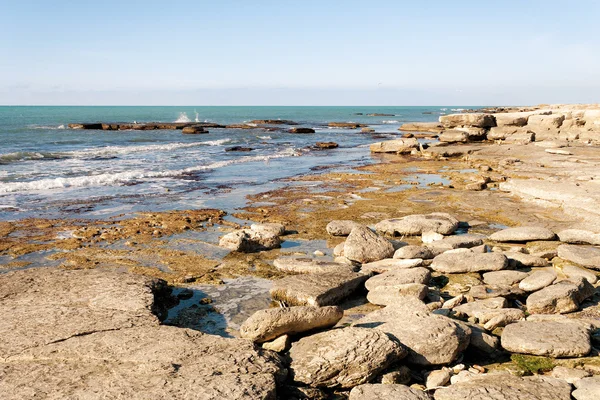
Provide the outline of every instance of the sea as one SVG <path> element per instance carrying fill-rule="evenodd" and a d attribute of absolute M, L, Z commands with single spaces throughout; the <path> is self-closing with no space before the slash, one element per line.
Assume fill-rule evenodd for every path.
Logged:
<path fill-rule="evenodd" d="M 86 218 L 99 219 L 140 211 L 164 211 L 182 209 L 219 208 L 231 213 L 247 205 L 245 196 L 285 186 L 287 178 L 303 174 L 316 173 L 326 167 L 342 170 L 378 161 L 368 150 L 369 144 L 398 137 L 401 123 L 417 121 L 436 121 L 440 115 L 459 111 L 467 107 L 260 107 L 175 107 L 98 106 L 94 107 L 60 106 L 1 106 L 0 111 L 0 220 L 13 220 L 30 217 L 47 218 Z M 185 135 L 179 130 L 125 131 L 78 130 L 67 128 L 70 123 L 97 122 L 212 122 L 225 125 L 245 123 L 258 119 L 294 120 L 302 127 L 315 128 L 315 134 L 290 134 L 285 124 L 282 131 L 266 131 L 262 129 L 234 129 L 208 128 L 209 134 Z M 375 133 L 361 133 L 360 129 L 329 128 L 327 122 L 360 122 L 374 129 Z M 336 142 L 340 147 L 328 150 L 314 149 L 315 142 Z M 234 145 L 253 149 L 243 152 L 226 150 Z"/>

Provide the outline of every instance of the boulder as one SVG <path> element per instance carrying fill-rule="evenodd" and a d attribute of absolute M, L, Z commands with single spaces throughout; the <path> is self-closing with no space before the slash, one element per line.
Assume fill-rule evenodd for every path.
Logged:
<path fill-rule="evenodd" d="M 519 288 L 525 291 L 530 292 L 534 292 L 552 284 L 557 278 L 557 273 L 552 269 L 542 269 L 534 272 L 524 279 L 519 283 Z"/>
<path fill-rule="evenodd" d="M 439 253 L 444 251 L 456 249 L 461 248 L 472 248 L 478 246 L 483 245 L 483 240 L 485 237 L 481 235 L 471 234 L 465 234 L 463 235 L 455 235 L 446 237 L 441 240 L 434 241 L 428 244 L 427 248 L 428 247 Z"/>
<path fill-rule="evenodd" d="M 489 238 L 494 241 L 501 242 L 523 242 L 545 240 L 553 240 L 556 235 L 549 229 L 541 227 L 519 227 L 515 228 L 509 228 L 493 233 Z"/>
<path fill-rule="evenodd" d="M 203 128 L 205 127 L 199 126 L 189 126 L 183 128 L 182 131 L 183 134 L 201 134 L 210 133 Z"/>
<path fill-rule="evenodd" d="M 572 244 L 584 244 L 595 245 L 600 246 L 600 234 L 589 231 L 577 229 L 566 229 L 558 233 L 559 240 L 562 242 Z"/>
<path fill-rule="evenodd" d="M 315 147 L 319 149 L 330 149 L 337 148 L 340 146 L 335 142 L 316 142 Z"/>
<path fill-rule="evenodd" d="M 493 335 L 487 333 L 486 330 L 475 324 L 466 323 L 471 330 L 469 349 L 477 352 L 481 354 L 488 355 L 495 354 L 500 346 L 500 339 Z"/>
<path fill-rule="evenodd" d="M 589 283 L 594 284 L 598 281 L 597 275 L 593 272 L 589 270 L 572 265 L 564 265 L 561 269 L 563 274 L 570 279 L 576 280 L 580 278 L 586 279 Z"/>
<path fill-rule="evenodd" d="M 273 299 L 284 301 L 291 305 L 303 305 L 320 306 L 335 305 L 358 289 L 368 277 L 368 275 L 350 272 L 343 272 L 338 272 L 289 276 L 275 281 L 274 282 L 270 292 Z"/>
<path fill-rule="evenodd" d="M 496 297 L 487 299 L 474 301 L 457 306 L 452 310 L 458 315 L 464 315 L 476 320 L 483 324 L 499 314 L 500 310 L 506 309 L 507 305 L 506 299 L 502 297 Z"/>
<path fill-rule="evenodd" d="M 445 253 L 435 257 L 430 267 L 435 271 L 443 273 L 459 273 L 476 272 L 499 271 L 507 268 L 508 264 L 508 260 L 503 254 L 493 253 L 484 253 L 462 252 L 460 253 Z"/>
<path fill-rule="evenodd" d="M 244 229 L 232 232 L 220 238 L 219 245 L 233 251 L 244 252 L 253 252 L 272 249 L 280 247 L 281 243 L 279 236 L 267 231 L 257 231 L 250 229 Z"/>
<path fill-rule="evenodd" d="M 580 246 L 565 244 L 558 247 L 558 256 L 563 259 L 567 260 L 585 267 L 600 270 L 600 248 L 589 246 Z"/>
<path fill-rule="evenodd" d="M 584 378 L 575 382 L 574 385 L 576 388 L 572 393 L 573 398 L 577 400 L 597 400 L 600 393 L 600 376 L 594 376 L 590 377 Z"/>
<path fill-rule="evenodd" d="M 451 319 L 443 316 L 430 313 L 426 305 L 416 298 L 406 296 L 403 301 L 368 314 L 353 324 L 358 327 L 370 328 L 387 333 L 408 348 L 407 362 L 425 366 L 446 364 L 455 360 L 462 351 L 468 346 L 471 332 Z"/>
<path fill-rule="evenodd" d="M 436 389 L 440 387 L 444 386 L 450 382 L 451 374 L 450 369 L 443 369 L 439 370 L 435 370 L 430 372 L 427 376 L 425 385 L 427 389 Z"/>
<path fill-rule="evenodd" d="M 437 122 L 408 122 L 410 123 L 405 123 L 401 125 L 399 129 L 400 131 L 419 132 L 426 132 L 439 133 L 443 131 L 444 129 L 443 125 Z"/>
<path fill-rule="evenodd" d="M 159 319 L 152 312 L 162 310 L 169 291 L 164 281 L 103 269 L 69 271 L 55 268 L 34 268 L 0 275 L 0 309 L 3 315 L 0 325 L 0 388 L 3 399 L 12 400 L 31 398 L 64 399 L 69 398 L 99 398 L 159 399 L 164 398 L 241 399 L 274 398 L 276 394 L 276 382 L 286 375 L 279 356 L 255 348 L 250 342 L 239 339 L 229 339 L 188 329 L 159 325 Z"/>
<path fill-rule="evenodd" d="M 264 342 L 261 347 L 266 350 L 268 350 L 280 353 L 287 351 L 291 345 L 291 339 L 289 335 L 283 335 L 271 341 Z"/>
<path fill-rule="evenodd" d="M 487 128 L 469 127 L 457 127 L 452 130 L 457 131 L 461 131 L 466 133 L 467 135 L 468 141 L 478 141 L 485 140 L 487 135 L 488 130 Z"/>
<path fill-rule="evenodd" d="M 422 391 L 400 384 L 364 384 L 353 388 L 350 393 L 349 400 L 379 400 L 383 399 L 392 400 L 429 400 L 430 398 L 427 394 Z"/>
<path fill-rule="evenodd" d="M 405 138 L 401 139 L 397 139 L 381 142 L 374 143 L 370 145 L 370 151 L 374 153 L 410 153 L 414 149 L 419 147 L 418 139 L 412 138 Z"/>
<path fill-rule="evenodd" d="M 528 124 L 527 125 L 529 129 L 533 130 L 537 133 L 541 133 L 550 131 L 554 132 L 555 130 L 557 132 L 565 120 L 565 115 L 561 114 L 552 114 L 548 115 L 531 115 L 528 120 Z"/>
<path fill-rule="evenodd" d="M 483 279 L 486 284 L 491 285 L 507 285 L 509 286 L 518 283 L 527 277 L 528 277 L 528 273 L 520 271 L 506 270 L 501 271 L 497 271 L 489 272 L 483 274 Z"/>
<path fill-rule="evenodd" d="M 361 226 L 361 224 L 355 222 L 350 220 L 334 220 L 329 222 L 326 228 L 327 233 L 333 236 L 348 236 L 354 227 Z"/>
<path fill-rule="evenodd" d="M 260 310 L 255 313 L 242 324 L 240 328 L 240 334 L 242 338 L 250 340 L 257 343 L 265 342 L 286 334 L 295 334 L 317 329 L 330 327 L 335 325 L 343 316 L 343 310 L 337 306 L 319 307 L 301 306 L 299 307 L 275 308 Z"/>
<path fill-rule="evenodd" d="M 508 126 L 522 127 L 527 125 L 529 117 L 531 114 L 527 112 L 516 112 L 512 113 L 501 113 L 493 114 L 495 118 L 497 127 L 501 127 Z"/>
<path fill-rule="evenodd" d="M 401 285 L 411 283 L 427 284 L 431 277 L 431 273 L 427 268 L 419 267 L 407 269 L 397 269 L 369 278 L 365 283 L 365 287 L 370 291 L 380 286 L 390 286 Z"/>
<path fill-rule="evenodd" d="M 497 297 L 515 298 L 519 298 L 524 296 L 527 294 L 523 290 L 515 286 L 497 285 L 473 285 L 467 294 L 476 299 L 487 299 Z"/>
<path fill-rule="evenodd" d="M 424 246 L 408 245 L 400 248 L 395 252 L 393 258 L 396 259 L 430 259 L 434 258 L 436 254 L 429 248 Z"/>
<path fill-rule="evenodd" d="M 434 395 L 434 400 L 555 400 L 570 400 L 571 388 L 570 384 L 562 380 L 541 376 L 519 377 L 506 373 L 496 373 L 494 374 L 488 374 L 476 375 L 465 381 L 437 390 Z"/>
<path fill-rule="evenodd" d="M 494 116 L 489 114 L 477 113 L 465 113 L 461 114 L 451 114 L 438 117 L 440 122 L 445 128 L 452 128 L 462 126 L 472 127 L 487 128 L 496 126 L 496 122 Z"/>
<path fill-rule="evenodd" d="M 440 134 L 439 139 L 440 142 L 453 143 L 465 143 L 469 142 L 469 136 L 467 132 L 462 131 L 452 129 L 454 130 L 447 130 Z"/>
<path fill-rule="evenodd" d="M 394 341 L 382 332 L 372 329 L 368 329 L 348 327 L 341 329 L 336 329 L 305 337 L 294 343 L 288 354 L 291 360 L 290 369 L 292 376 L 295 381 L 314 387 L 333 388 L 350 388 L 370 381 L 389 366 L 405 356 L 406 351 L 398 342 Z"/>
<path fill-rule="evenodd" d="M 487 140 L 505 140 L 510 138 L 514 136 L 519 136 L 530 135 L 534 132 L 532 132 L 526 128 L 515 127 L 513 126 L 504 126 L 500 127 L 494 127 L 490 128 L 487 134 Z"/>
<path fill-rule="evenodd" d="M 405 296 L 412 296 L 416 297 L 420 300 L 422 300 L 428 295 L 428 288 L 426 285 L 417 283 L 410 283 L 406 284 L 390 285 L 382 286 L 378 286 L 369 291 L 367 295 L 367 299 L 370 303 L 383 306 L 392 305 L 402 301 Z"/>
<path fill-rule="evenodd" d="M 391 271 L 398 270 L 408 269 L 421 266 L 423 263 L 423 259 L 385 259 L 379 261 L 363 264 L 361 268 L 361 272 L 369 274 L 374 273 L 380 274 Z"/>
<path fill-rule="evenodd" d="M 529 242 L 525 245 L 525 252 L 530 255 L 537 257 L 544 258 L 549 260 L 553 258 L 558 256 L 558 252 L 557 248 L 562 243 L 558 241 L 535 241 Z"/>
<path fill-rule="evenodd" d="M 503 347 L 510 352 L 558 358 L 563 357 L 582 357 L 587 355 L 591 351 L 590 336 L 589 328 L 578 322 L 538 321 L 521 321 L 509 325 L 504 328 L 501 337 L 501 343 Z"/>
<path fill-rule="evenodd" d="M 279 223 L 262 223 L 260 224 L 252 224 L 250 227 L 251 230 L 262 234 L 268 234 L 280 236 L 284 235 L 286 230 L 284 225 Z"/>
<path fill-rule="evenodd" d="M 354 272 L 355 268 L 346 264 L 339 263 L 320 260 L 308 257 L 298 257 L 285 257 L 274 260 L 273 265 L 278 269 L 285 272 L 305 274 L 309 273 L 323 273 L 341 271 Z"/>
<path fill-rule="evenodd" d="M 373 232 L 365 226 L 358 226 L 353 228 L 348 236 L 344 245 L 344 256 L 349 259 L 361 263 L 367 263 L 393 257 L 395 249 L 389 241 Z"/>
<path fill-rule="evenodd" d="M 425 232 L 432 231 L 444 235 L 452 234 L 458 227 L 459 221 L 450 215 L 445 213 L 434 213 L 423 215 L 410 215 L 400 218 L 384 220 L 375 225 L 376 231 L 393 236 L 412 235 L 420 235 Z"/>
<path fill-rule="evenodd" d="M 585 279 L 580 278 L 576 281 L 565 280 L 546 287 L 528 296 L 526 303 L 528 312 L 532 314 L 548 314 L 557 313 L 562 314 L 577 311 L 581 302 L 594 294 L 595 288 Z"/>

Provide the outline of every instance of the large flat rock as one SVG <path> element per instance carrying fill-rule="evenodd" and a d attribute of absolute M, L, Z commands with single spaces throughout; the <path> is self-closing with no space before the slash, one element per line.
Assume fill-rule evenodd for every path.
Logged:
<path fill-rule="evenodd" d="M 503 331 L 501 338 L 501 344 L 507 350 L 516 353 L 528 354 L 540 356 L 548 356 L 557 358 L 562 357 L 581 357 L 586 355 L 591 351 L 590 336 L 589 328 L 580 323 L 575 322 L 539 321 L 522 321 L 506 326 Z"/>
<path fill-rule="evenodd" d="M 322 306 L 335 305 L 358 289 L 369 276 L 364 274 L 349 272 L 335 272 L 329 273 L 298 275 L 283 278 L 274 282 L 270 294 L 274 300 L 281 300 L 286 302 L 291 305 L 299 305 Z"/>
<path fill-rule="evenodd" d="M 363 384 L 352 389 L 349 396 L 349 400 L 379 400 L 383 399 L 392 400 L 430 400 L 430 398 L 425 392 L 399 384 Z"/>
<path fill-rule="evenodd" d="M 285 272 L 298 273 L 302 274 L 309 273 L 319 273 L 334 272 L 340 270 L 351 272 L 355 269 L 350 265 L 321 260 L 308 257 L 283 257 L 274 260 L 274 266 L 278 269 Z"/>
<path fill-rule="evenodd" d="M 582 301 L 594 294 L 595 288 L 585 279 L 579 278 L 576 280 L 566 280 L 546 287 L 529 295 L 526 302 L 528 312 L 534 314 L 547 314 L 558 313 L 563 314 L 577 311 Z"/>
<path fill-rule="evenodd" d="M 554 232 L 546 228 L 540 227 L 517 227 L 515 228 L 508 228 L 494 233 L 488 237 L 492 240 L 499 242 L 522 242 L 544 240 L 553 240 L 556 236 Z"/>
<path fill-rule="evenodd" d="M 431 267 L 434 271 L 445 273 L 456 273 L 483 272 L 505 270 L 508 266 L 508 261 L 505 255 L 497 253 L 484 253 L 463 252 L 459 253 L 444 253 L 434 258 Z"/>
<path fill-rule="evenodd" d="M 444 235 L 448 235 L 454 232 L 458 227 L 459 221 L 450 215 L 445 213 L 433 213 L 424 215 L 410 215 L 400 218 L 390 219 L 382 221 L 375 225 L 375 229 L 379 232 L 394 236 L 411 235 L 420 235 L 424 232 L 433 231 Z"/>
<path fill-rule="evenodd" d="M 368 228 L 363 226 L 358 226 L 353 228 L 348 236 L 344 245 L 344 256 L 350 260 L 361 263 L 368 263 L 392 257 L 395 250 L 392 244 L 386 239 L 373 232 Z"/>
<path fill-rule="evenodd" d="M 589 246 L 580 246 L 565 244 L 558 247 L 558 255 L 559 257 L 577 264 L 593 269 L 600 270 L 600 248 Z"/>
<path fill-rule="evenodd" d="M 281 361 L 274 353 L 257 350 L 249 341 L 223 338 L 187 329 L 159 325 L 158 318 L 151 312 L 160 305 L 155 302 L 166 287 L 163 281 L 104 270 L 88 270 L 68 271 L 57 269 L 41 268 L 0 275 L 0 308 L 4 316 L 0 324 L 0 391 L 3 399 L 12 400 L 31 398 L 56 399 L 85 398 L 176 399 L 274 399 L 276 395 L 276 381 L 286 375 Z"/>
<path fill-rule="evenodd" d="M 421 267 L 414 267 L 416 268 L 402 269 L 389 271 L 382 274 L 371 277 L 365 283 L 365 287 L 370 291 L 381 286 L 391 286 L 414 283 L 423 284 L 427 284 L 431 277 L 431 273 L 427 268 Z"/>

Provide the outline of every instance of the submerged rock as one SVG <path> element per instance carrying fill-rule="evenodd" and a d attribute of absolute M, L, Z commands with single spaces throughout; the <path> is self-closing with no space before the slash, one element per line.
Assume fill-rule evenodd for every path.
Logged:
<path fill-rule="evenodd" d="M 259 343 L 265 342 L 276 338 L 285 334 L 294 334 L 308 331 L 319 328 L 325 328 L 333 326 L 343 317 L 343 310 L 337 306 L 319 307 L 301 306 L 299 307 L 276 308 L 260 310 L 255 313 L 242 324 L 240 328 L 240 333 L 241 337 Z"/>
<path fill-rule="evenodd" d="M 454 232 L 458 227 L 459 221 L 450 215 L 445 213 L 433 213 L 425 215 L 410 215 L 400 218 L 384 220 L 378 223 L 374 228 L 379 232 L 393 236 L 412 235 L 420 235 L 425 232 L 432 231 L 444 235 L 448 235 Z"/>
<path fill-rule="evenodd" d="M 365 226 L 357 226 L 352 229 L 344 245 L 344 256 L 350 260 L 362 263 L 367 263 L 393 257 L 395 249 L 389 241 L 373 232 Z"/>
<path fill-rule="evenodd" d="M 335 388 L 350 388 L 370 381 L 380 372 L 406 355 L 406 350 L 382 332 L 372 329 L 352 328 L 347 328 L 330 330 L 303 338 L 293 344 L 289 354 L 291 360 L 290 369 L 294 380 L 314 387 Z"/>

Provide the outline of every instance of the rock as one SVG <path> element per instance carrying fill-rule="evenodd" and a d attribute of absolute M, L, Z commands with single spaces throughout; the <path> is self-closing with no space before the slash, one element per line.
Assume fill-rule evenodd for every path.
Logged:
<path fill-rule="evenodd" d="M 444 129 L 443 125 L 437 122 L 412 122 L 408 123 L 404 123 L 399 129 L 401 131 L 420 132 L 426 132 L 439 133 L 443 131 Z"/>
<path fill-rule="evenodd" d="M 335 272 L 338 271 L 354 272 L 355 268 L 341 263 L 324 261 L 308 257 L 285 257 L 274 260 L 274 266 L 281 271 L 304 274 Z"/>
<path fill-rule="evenodd" d="M 497 127 L 511 126 L 522 127 L 526 125 L 531 114 L 526 112 L 516 112 L 514 113 L 503 113 L 493 114 L 496 120 Z"/>
<path fill-rule="evenodd" d="M 499 310 L 498 314 L 495 315 L 491 318 L 484 324 L 484 328 L 489 331 L 493 331 L 497 328 L 502 327 L 523 319 L 525 315 L 523 311 L 519 309 L 514 309 L 511 308 Z"/>
<path fill-rule="evenodd" d="M 434 231 L 426 231 L 421 234 L 421 239 L 423 243 L 428 244 L 438 241 L 443 240 L 445 236 L 441 234 Z"/>
<path fill-rule="evenodd" d="M 0 325 L 0 389 L 4 400 L 32 398 L 65 399 L 70 398 L 106 398 L 155 399 L 164 398 L 241 399 L 274 398 L 276 394 L 276 382 L 285 376 L 285 369 L 276 354 L 256 349 L 250 342 L 238 339 L 228 339 L 188 329 L 159 325 L 159 320 L 152 312 L 165 307 L 161 302 L 169 294 L 165 281 L 104 269 L 66 271 L 53 268 L 34 268 L 0 275 L 0 310 L 4 313 Z"/>
<path fill-rule="evenodd" d="M 315 133 L 315 131 L 313 128 L 299 127 L 291 127 L 293 128 L 289 129 L 289 133 L 298 134 L 306 134 Z"/>
<path fill-rule="evenodd" d="M 573 244 L 579 244 L 600 245 L 600 234 L 589 231 L 576 229 L 566 229 L 558 233 L 559 240 L 566 243 Z"/>
<path fill-rule="evenodd" d="M 428 310 L 426 305 L 415 298 L 405 297 L 402 302 L 372 312 L 355 322 L 353 326 L 369 328 L 387 333 L 408 348 L 407 362 L 425 366 L 447 364 L 456 359 L 459 353 L 467 348 L 471 332 L 458 324 L 451 319 L 440 315 L 431 314 Z"/>
<path fill-rule="evenodd" d="M 240 146 L 231 146 L 233 147 L 229 147 L 225 148 L 225 151 L 228 152 L 249 152 L 254 150 L 253 148 Z"/>
<path fill-rule="evenodd" d="M 374 133 L 375 131 L 375 129 L 367 127 L 361 129 L 361 133 Z"/>
<path fill-rule="evenodd" d="M 374 153 L 410 153 L 413 149 L 418 148 L 419 144 L 416 138 L 404 138 L 402 139 L 397 139 L 381 142 L 374 143 L 370 145 L 370 151 Z"/>
<path fill-rule="evenodd" d="M 334 272 L 332 273 L 327 273 L 300 275 L 290 276 L 274 281 L 270 294 L 274 300 L 281 300 L 286 302 L 291 305 L 303 305 L 320 306 L 335 305 L 352 293 L 369 277 L 363 274 L 348 272 Z"/>
<path fill-rule="evenodd" d="M 566 150 L 559 149 L 555 149 L 547 148 L 549 149 L 545 149 L 545 152 L 550 154 L 563 155 L 572 155 L 574 154 Z"/>
<path fill-rule="evenodd" d="M 280 236 L 284 235 L 286 230 L 284 224 L 274 223 L 263 223 L 261 224 L 252 224 L 250 228 L 253 231 L 263 234 L 268 234 Z"/>
<path fill-rule="evenodd" d="M 481 235 L 467 234 L 462 235 L 455 235 L 446 237 L 441 240 L 434 241 L 428 244 L 429 248 L 435 250 L 433 251 L 441 252 L 454 249 L 463 248 L 471 248 L 482 245 L 484 237 Z"/>
<path fill-rule="evenodd" d="M 564 265 L 562 268 L 562 272 L 567 278 L 574 279 L 581 278 L 586 279 L 589 283 L 594 284 L 599 280 L 596 274 L 589 270 L 572 265 Z"/>
<path fill-rule="evenodd" d="M 585 267 L 600 270 L 600 248 L 589 246 L 580 246 L 565 244 L 558 247 L 558 256 L 563 259 L 567 260 Z"/>
<path fill-rule="evenodd" d="M 557 248 L 561 243 L 557 241 L 534 241 L 526 243 L 525 249 L 526 253 L 533 256 L 547 259 L 551 259 L 558 256 L 558 252 Z"/>
<path fill-rule="evenodd" d="M 483 279 L 486 284 L 491 285 L 507 285 L 509 286 L 517 283 L 529 276 L 528 273 L 519 271 L 506 270 L 504 271 L 498 271 L 488 272 L 483 274 Z"/>
<path fill-rule="evenodd" d="M 342 128 L 351 129 L 355 129 L 363 127 L 367 126 L 366 125 L 358 123 L 350 122 L 329 122 L 328 125 L 330 127 Z"/>
<path fill-rule="evenodd" d="M 431 273 L 427 268 L 419 267 L 393 270 L 370 278 L 365 282 L 365 287 L 370 291 L 380 286 L 390 286 L 401 285 L 411 283 L 427 284 L 431 277 Z"/>
<path fill-rule="evenodd" d="M 291 360 L 290 369 L 294 380 L 313 387 L 336 388 L 350 388 L 370 381 L 380 372 L 406 355 L 406 350 L 382 332 L 373 329 L 349 328 L 336 329 L 305 337 L 294 343 L 289 353 Z"/>
<path fill-rule="evenodd" d="M 487 128 L 467 127 L 457 127 L 453 129 L 456 131 L 461 131 L 466 133 L 468 137 L 468 141 L 481 141 L 486 139 L 486 137 L 488 130 Z"/>
<path fill-rule="evenodd" d="M 444 302 L 442 306 L 443 309 L 452 309 L 459 305 L 464 301 L 465 298 L 463 294 L 456 296 Z"/>
<path fill-rule="evenodd" d="M 391 271 L 396 270 L 408 269 L 420 266 L 424 263 L 422 259 L 385 259 L 379 261 L 363 264 L 361 268 L 361 272 L 369 274 L 374 273 L 380 274 Z"/>
<path fill-rule="evenodd" d="M 183 134 L 201 134 L 210 133 L 203 128 L 205 127 L 199 126 L 189 126 L 183 128 L 182 131 Z"/>
<path fill-rule="evenodd" d="M 302 307 L 275 308 L 260 310 L 256 312 L 241 325 L 240 332 L 241 337 L 257 343 L 262 343 L 287 334 L 294 334 L 322 328 L 333 327 L 343 316 L 343 310 L 337 306 L 321 307 L 315 307 L 306 306 Z"/>
<path fill-rule="evenodd" d="M 571 384 L 573 384 L 578 381 L 586 377 L 592 376 L 589 372 L 581 369 L 569 368 L 562 366 L 557 366 L 551 371 L 551 376 L 557 379 L 561 379 L 566 381 Z M 600 391 L 597 393 L 600 394 Z"/>
<path fill-rule="evenodd" d="M 383 399 L 392 400 L 428 400 L 431 398 L 422 391 L 399 384 L 363 384 L 352 389 L 349 396 L 349 400 L 379 400 Z"/>
<path fill-rule="evenodd" d="M 500 343 L 500 339 L 497 337 L 489 334 L 482 328 L 477 325 L 473 324 L 467 324 L 471 331 L 469 349 L 472 349 L 482 354 L 489 355 L 495 354 L 499 347 Z"/>
<path fill-rule="evenodd" d="M 402 301 L 405 296 L 412 296 L 416 297 L 420 300 L 422 300 L 427 296 L 428 288 L 426 285 L 415 283 L 409 283 L 407 284 L 403 284 L 382 286 L 378 286 L 368 292 L 367 299 L 370 303 L 383 306 L 392 305 Z"/>
<path fill-rule="evenodd" d="M 262 348 L 266 350 L 277 352 L 283 352 L 288 350 L 291 344 L 290 336 L 286 335 L 282 335 L 274 340 L 262 343 Z"/>
<path fill-rule="evenodd" d="M 328 400 L 329 396 L 324 392 L 319 389 L 306 387 L 301 387 L 286 385 L 282 387 L 278 387 L 277 396 L 279 399 L 292 400 Z"/>
<path fill-rule="evenodd" d="M 577 388 L 572 393 L 573 398 L 577 400 L 597 400 L 600 393 L 600 376 L 595 376 L 593 377 L 587 377 L 575 382 L 574 385 Z"/>
<path fill-rule="evenodd" d="M 552 240 L 555 238 L 555 233 L 546 228 L 538 227 L 518 227 L 516 228 L 509 228 L 493 233 L 489 238 L 494 241 L 501 242 L 525 242 L 529 241 Z"/>
<path fill-rule="evenodd" d="M 463 131 L 457 130 L 445 130 L 439 137 L 439 141 L 449 143 L 466 143 L 469 141 L 469 137 L 468 133 Z"/>
<path fill-rule="evenodd" d="M 333 236 L 348 236 L 353 228 L 358 226 L 362 226 L 362 225 L 350 220 L 334 220 L 329 222 L 326 228 L 327 233 Z"/>
<path fill-rule="evenodd" d="M 505 327 L 501 336 L 501 344 L 506 350 L 517 353 L 527 354 L 541 356 L 548 356 L 557 358 L 562 357 L 582 357 L 586 355 L 591 351 L 590 336 L 589 329 L 582 324 L 575 322 L 537 321 L 523 321 L 511 324 Z"/>
<path fill-rule="evenodd" d="M 464 315 L 477 320 L 481 323 L 485 323 L 495 316 L 498 315 L 499 311 L 505 309 L 507 306 L 507 302 L 505 298 L 501 297 L 492 298 L 465 303 L 454 308 L 454 312 L 459 315 Z"/>
<path fill-rule="evenodd" d="M 581 279 L 575 282 L 566 280 L 546 287 L 538 291 L 531 294 L 527 299 L 526 303 L 528 312 L 532 314 L 547 314 L 558 313 L 562 314 L 577 311 L 581 302 L 594 293 L 595 289 L 586 279 Z"/>
<path fill-rule="evenodd" d="M 530 292 L 534 292 L 552 284 L 557 278 L 556 272 L 552 269 L 542 269 L 534 272 L 526 278 L 522 280 L 519 284 L 519 288 L 525 291 Z"/>
<path fill-rule="evenodd" d="M 234 231 L 222 237 L 219 242 L 219 246 L 227 248 L 233 251 L 244 252 L 253 252 L 271 249 L 280 247 L 281 243 L 280 237 L 268 232 L 259 232 L 249 229 L 244 229 L 242 230 Z"/>
<path fill-rule="evenodd" d="M 427 389 L 435 389 L 444 386 L 450 382 L 451 374 L 449 369 L 442 369 L 440 370 L 435 370 L 430 372 L 427 376 L 425 385 Z"/>
<path fill-rule="evenodd" d="M 519 377 L 506 373 L 497 373 L 495 374 L 488 374 L 474 375 L 466 381 L 454 384 L 448 387 L 437 390 L 434 395 L 434 400 L 555 400 L 570 400 L 571 390 L 571 386 L 564 381 L 552 378 L 540 376 L 523 377 Z"/>
<path fill-rule="evenodd" d="M 454 232 L 458 227 L 459 221 L 448 214 L 444 213 L 434 213 L 425 215 L 409 215 L 401 218 L 384 220 L 375 225 L 376 231 L 394 236 L 411 235 L 421 235 L 425 232 L 432 231 L 444 235 L 448 235 Z"/>
<path fill-rule="evenodd" d="M 508 265 L 507 257 L 502 254 L 494 253 L 479 253 L 467 252 L 465 253 L 445 253 L 435 257 L 430 267 L 435 271 L 445 273 L 458 273 L 477 272 L 496 271 L 506 269 Z"/>
<path fill-rule="evenodd" d="M 531 135 L 532 132 L 526 128 L 507 126 L 500 127 L 494 127 L 490 128 L 487 134 L 487 140 L 505 140 L 515 136 Z"/>
<path fill-rule="evenodd" d="M 252 120 L 251 119 L 250 124 L 259 125 L 297 125 L 297 123 L 293 121 L 289 120 L 275 119 L 264 119 L 262 120 Z"/>
<path fill-rule="evenodd" d="M 412 374 L 411 370 L 407 367 L 403 365 L 391 369 L 393 370 L 387 372 L 381 376 L 381 384 L 399 384 L 406 385 L 410 382 L 412 378 Z"/>
<path fill-rule="evenodd" d="M 528 120 L 528 127 L 533 130 L 539 133 L 550 131 L 557 131 L 558 128 L 560 128 L 565 119 L 565 115 L 559 114 L 552 114 L 550 115 L 531 115 Z"/>
<path fill-rule="evenodd" d="M 393 257 L 395 249 L 392 244 L 369 229 L 363 226 L 358 226 L 353 228 L 346 241 L 344 247 L 344 256 L 349 259 L 361 263 L 367 263 Z"/>
<path fill-rule="evenodd" d="M 393 259 L 430 259 L 434 258 L 435 254 L 430 248 L 422 246 L 409 245 L 399 248 L 394 254 Z"/>
<path fill-rule="evenodd" d="M 504 254 L 508 257 L 509 263 L 512 268 L 535 267 L 546 267 L 549 265 L 548 261 L 544 258 L 534 256 L 529 254 L 525 254 L 520 252 L 505 252 Z"/>
<path fill-rule="evenodd" d="M 339 146 L 337 143 L 333 142 L 316 142 L 315 147 L 319 149 L 329 149 L 338 148 Z"/>
<path fill-rule="evenodd" d="M 452 114 L 440 116 L 439 119 L 440 123 L 446 128 L 452 128 L 460 126 L 487 128 L 496 126 L 496 122 L 494 116 L 489 114 L 475 113 L 466 113 L 462 114 Z"/>
<path fill-rule="evenodd" d="M 476 299 L 487 299 L 497 297 L 515 298 L 519 298 L 525 296 L 526 292 L 519 288 L 514 286 L 505 286 L 499 285 L 495 286 L 485 285 L 476 285 L 472 286 L 468 293 L 472 297 Z"/>
<path fill-rule="evenodd" d="M 481 191 L 487 188 L 487 187 L 486 183 L 480 182 L 476 182 L 468 184 L 465 187 L 466 190 L 473 191 Z"/>

